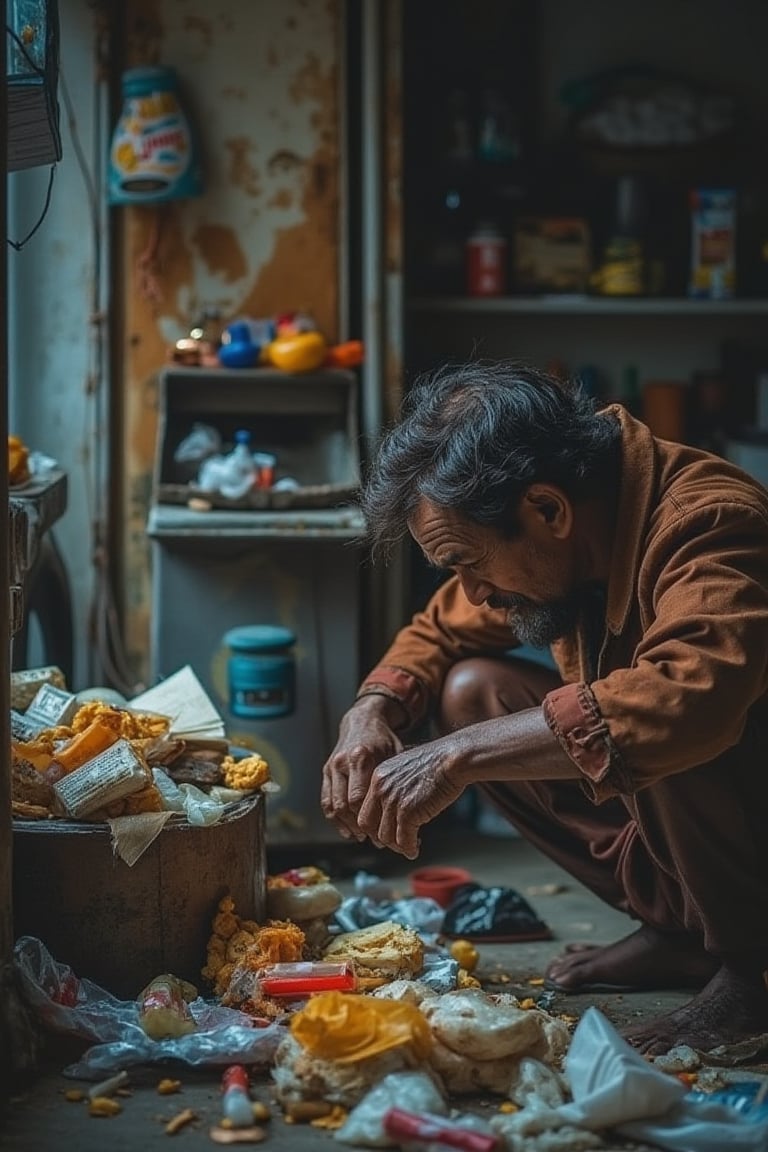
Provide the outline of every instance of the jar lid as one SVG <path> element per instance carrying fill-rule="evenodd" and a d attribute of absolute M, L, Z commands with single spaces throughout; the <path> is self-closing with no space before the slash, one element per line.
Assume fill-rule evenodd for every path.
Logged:
<path fill-rule="evenodd" d="M 296 635 L 289 629 L 281 626 L 263 625 L 254 625 L 234 628 L 225 633 L 223 640 L 225 646 L 235 651 L 245 652 L 252 651 L 263 651 L 275 648 L 286 648 L 292 646 L 296 641 Z"/>
<path fill-rule="evenodd" d="M 170 91 L 176 87 L 176 72 L 171 66 L 146 66 L 130 69 L 123 73 L 121 78 L 123 95 L 127 97 L 135 97 L 148 96 L 157 91 Z"/>

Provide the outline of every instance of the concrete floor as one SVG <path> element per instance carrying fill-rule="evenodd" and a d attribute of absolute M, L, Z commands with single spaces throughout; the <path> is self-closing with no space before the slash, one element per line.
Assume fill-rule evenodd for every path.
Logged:
<path fill-rule="evenodd" d="M 177 1067 L 148 1067 L 130 1071 L 130 1094 L 122 1098 L 122 1114 L 110 1119 L 89 1118 L 85 1105 L 67 1102 L 63 1093 L 76 1086 L 89 1087 L 62 1076 L 60 1070 L 82 1050 L 57 1043 L 48 1044 L 43 1072 L 34 1082 L 19 1088 L 11 1098 L 0 1131 L 0 1148 L 15 1152 L 52 1152 L 68 1147 L 83 1152 L 119 1152 L 168 1146 L 164 1123 L 184 1108 L 193 1108 L 197 1119 L 175 1137 L 189 1150 L 213 1146 L 207 1131 L 219 1116 L 219 1075 Z M 525 842 L 517 838 L 485 836 L 450 823 L 426 836 L 421 862 L 462 863 L 481 884 L 503 884 L 523 893 L 556 935 L 547 942 L 480 946 L 481 960 L 477 974 L 485 984 L 530 995 L 538 990 L 527 981 L 541 977 L 547 962 L 569 941 L 609 942 L 627 933 L 633 926 L 623 915 L 608 908 Z M 290 858 L 269 856 L 270 872 L 294 865 L 317 863 L 329 868 L 342 890 L 350 891 L 353 874 L 359 867 L 386 877 L 402 895 L 408 895 L 408 862 L 387 853 L 379 853 L 344 844 L 337 848 L 325 847 Z M 683 993 L 665 993 L 559 997 L 552 1009 L 577 1015 L 594 1003 L 618 1026 L 681 1004 L 689 997 Z M 265 1142 L 277 1152 L 296 1152 L 347 1147 L 333 1140 L 329 1133 L 304 1125 L 287 1125 L 275 1107 Z M 179 1095 L 164 1098 L 155 1092 L 158 1079 L 172 1074 L 184 1084 Z M 253 1097 L 271 1104 L 270 1080 L 268 1074 L 254 1080 Z M 471 1110 L 490 1113 L 498 1107 L 498 1100 L 472 1100 Z"/>

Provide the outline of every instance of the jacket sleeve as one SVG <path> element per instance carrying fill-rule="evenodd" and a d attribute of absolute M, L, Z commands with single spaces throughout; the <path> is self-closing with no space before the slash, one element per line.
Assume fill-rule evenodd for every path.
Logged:
<path fill-rule="evenodd" d="M 365 678 L 357 695 L 382 694 L 398 700 L 404 707 L 412 725 L 422 719 L 432 702 L 438 697 L 447 672 L 458 660 L 484 652 L 500 652 L 514 647 L 517 642 L 506 620 L 506 611 L 472 606 L 464 594 L 458 579 L 452 576 L 433 595 L 424 610 L 416 614 L 408 625 L 402 628 L 375 668 Z"/>
<path fill-rule="evenodd" d="M 741 741 L 750 709 L 768 693 L 768 521 L 757 506 L 733 502 L 685 513 L 649 537 L 638 575 L 637 604 L 640 615 L 637 641 L 631 658 L 588 684 L 569 684 L 544 699 L 545 717 L 566 752 L 582 771 L 586 789 L 596 801 L 642 789 L 658 779 L 710 761 Z"/>

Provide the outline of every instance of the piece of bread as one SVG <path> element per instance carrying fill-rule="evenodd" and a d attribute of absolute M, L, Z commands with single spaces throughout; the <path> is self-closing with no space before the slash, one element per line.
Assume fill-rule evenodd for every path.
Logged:
<path fill-rule="evenodd" d="M 412 979 L 422 970 L 424 949 L 422 940 L 415 931 L 390 920 L 340 935 L 334 938 L 325 950 L 324 958 L 331 961 L 350 960 L 354 963 L 358 976 L 391 979 Z"/>

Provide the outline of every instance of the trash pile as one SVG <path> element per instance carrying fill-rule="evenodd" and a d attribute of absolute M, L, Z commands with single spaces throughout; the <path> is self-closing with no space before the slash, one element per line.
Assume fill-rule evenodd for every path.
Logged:
<path fill-rule="evenodd" d="M 110 822 L 114 832 L 126 826 L 114 822 L 156 814 L 165 814 L 147 826 L 144 848 L 166 820 L 177 814 L 196 826 L 216 823 L 232 805 L 259 790 L 274 790 L 268 763 L 258 753 L 248 754 L 229 745 L 219 718 L 190 668 L 183 669 L 161 685 L 164 698 L 169 701 L 178 693 L 184 696 L 185 708 L 196 720 L 187 725 L 173 704 L 164 714 L 148 707 L 159 698 L 155 689 L 129 702 L 108 690 L 96 689 L 77 694 L 67 691 L 60 669 L 50 667 L 11 674 L 11 770 L 12 816 L 18 820 L 62 820 Z"/>
<path fill-rule="evenodd" d="M 472 940 L 448 940 L 441 932 L 450 912 L 426 897 L 393 899 L 378 879 L 358 874 L 355 894 L 345 899 L 326 873 L 311 865 L 268 876 L 266 914 L 260 923 L 241 915 L 230 896 L 218 901 L 200 974 L 205 993 L 170 973 L 159 974 L 130 1002 L 120 1001 L 51 958 L 40 941 L 27 937 L 16 942 L 16 964 L 26 1001 L 43 1026 L 79 1037 L 91 1045 L 64 1074 L 98 1083 L 76 1098 L 88 1101 L 89 1115 L 119 1115 L 129 1067 L 175 1060 L 191 1066 L 222 1069 L 220 1118 L 208 1131 L 213 1142 L 258 1142 L 269 1138 L 269 1110 L 250 1093 L 258 1083 L 270 1083 L 274 1104 L 286 1123 L 309 1123 L 342 1144 L 359 1148 L 465 1149 L 469 1152 L 551 1152 L 604 1148 L 612 1134 L 678 1152 L 768 1152 L 768 1081 L 732 1082 L 723 1069 L 703 1068 L 694 1053 L 681 1050 L 653 1063 L 632 1050 L 597 1009 L 591 1007 L 577 1024 L 550 1012 L 551 994 L 525 998 L 485 990 L 477 974 L 479 953 Z M 200 1120 L 194 1109 L 185 1108 L 168 1122 L 169 1135 Z M 162 1092 L 173 1094 L 182 1082 L 164 1076 Z M 477 1100 L 495 1101 L 495 1112 L 478 1114 Z M 475 909 L 483 887 L 469 882 Z"/>

